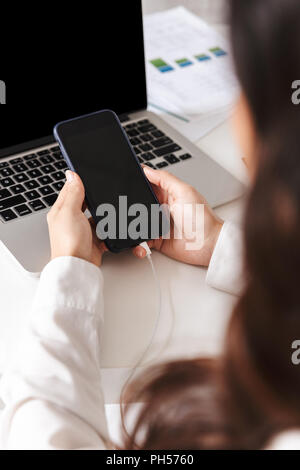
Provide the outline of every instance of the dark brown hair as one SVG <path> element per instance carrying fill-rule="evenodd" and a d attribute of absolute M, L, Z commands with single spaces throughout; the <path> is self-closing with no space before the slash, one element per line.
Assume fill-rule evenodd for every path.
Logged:
<path fill-rule="evenodd" d="M 263 448 L 276 433 L 292 427 L 300 427 L 300 369 L 291 362 L 291 343 L 300 337 L 300 109 L 291 103 L 292 82 L 300 77 L 300 0 L 230 0 L 230 20 L 234 55 L 237 73 L 254 120 L 257 139 L 257 166 L 255 179 L 248 202 L 245 218 L 245 275 L 247 285 L 234 310 L 227 334 L 224 356 L 220 358 L 175 362 L 152 368 L 127 390 L 131 401 L 142 401 L 142 405 L 133 430 L 124 436 L 124 446 L 129 449 L 244 449 Z"/>

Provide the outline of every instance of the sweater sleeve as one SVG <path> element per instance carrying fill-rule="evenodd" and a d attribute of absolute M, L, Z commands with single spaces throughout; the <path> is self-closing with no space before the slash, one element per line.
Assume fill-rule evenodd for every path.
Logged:
<path fill-rule="evenodd" d="M 108 442 L 108 437 L 100 373 L 99 351 L 103 318 L 103 277 L 99 268 L 81 259 L 70 257 L 61 257 L 51 261 L 43 270 L 22 340 L 19 345 L 14 358 L 2 377 L 0 385 L 0 395 L 6 406 L 1 416 L 0 431 L 0 444 L 3 449 L 56 449 L 105 448 Z"/>
<path fill-rule="evenodd" d="M 230 222 L 225 222 L 221 231 L 208 268 L 206 281 L 208 285 L 215 288 L 229 293 L 235 295 L 240 295 L 244 287 L 243 259 L 244 259 L 243 249 L 242 232 L 237 226 Z"/>

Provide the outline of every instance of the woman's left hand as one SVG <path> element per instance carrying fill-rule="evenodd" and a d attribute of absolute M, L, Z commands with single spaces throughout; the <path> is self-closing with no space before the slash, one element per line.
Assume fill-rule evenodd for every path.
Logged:
<path fill-rule="evenodd" d="M 97 238 L 92 221 L 89 221 L 83 213 L 83 208 L 85 193 L 83 184 L 79 176 L 75 173 L 68 170 L 66 173 L 67 180 L 56 201 L 47 216 L 51 248 L 51 259 L 63 256 L 71 256 L 83 259 L 96 265 L 100 266 L 103 254 L 107 249 L 104 243 Z"/>

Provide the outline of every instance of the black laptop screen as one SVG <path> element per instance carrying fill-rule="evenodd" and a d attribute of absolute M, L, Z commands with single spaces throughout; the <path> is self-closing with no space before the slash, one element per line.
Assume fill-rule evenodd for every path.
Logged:
<path fill-rule="evenodd" d="M 7 154 L 16 146 L 22 145 L 22 150 L 30 147 L 29 141 L 39 139 L 52 135 L 53 126 L 59 121 L 105 108 L 109 108 L 120 114 L 146 108 L 146 91 L 141 0 L 110 0 L 95 2 L 67 2 L 63 8 L 61 3 L 51 3 L 52 9 L 44 9 L 44 3 L 34 7 L 34 11 L 30 11 L 26 2 L 23 12 L 19 4 L 17 10 L 7 11 L 1 20 L 12 26 L 1 31 L 1 57 L 0 80 L 5 81 L 6 93 L 6 104 L 0 106 L 0 157 Z"/>

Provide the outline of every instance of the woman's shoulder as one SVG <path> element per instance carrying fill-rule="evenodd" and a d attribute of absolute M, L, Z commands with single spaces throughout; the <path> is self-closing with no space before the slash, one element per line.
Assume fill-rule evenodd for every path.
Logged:
<path fill-rule="evenodd" d="M 292 429 L 283 432 L 277 435 L 271 440 L 269 444 L 266 448 L 269 450 L 300 450 L 300 429 Z"/>

